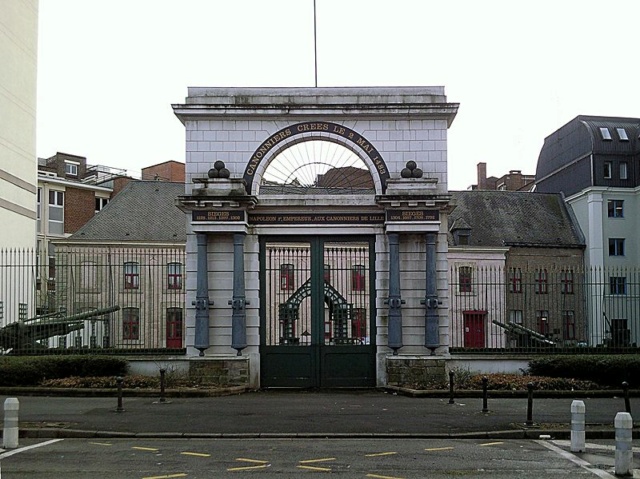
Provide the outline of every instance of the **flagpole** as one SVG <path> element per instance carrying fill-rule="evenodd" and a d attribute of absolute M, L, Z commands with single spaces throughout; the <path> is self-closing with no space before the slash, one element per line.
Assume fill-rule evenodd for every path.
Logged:
<path fill-rule="evenodd" d="M 316 89 L 318 87 L 317 66 L 317 41 L 316 18 L 316 0 L 313 0 L 313 10 L 314 32 L 314 66 L 315 84 Z"/>

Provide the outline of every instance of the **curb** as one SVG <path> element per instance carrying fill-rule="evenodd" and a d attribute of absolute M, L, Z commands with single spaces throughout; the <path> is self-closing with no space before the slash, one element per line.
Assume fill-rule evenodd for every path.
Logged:
<path fill-rule="evenodd" d="M 0 395 L 5 396 L 45 396 L 68 397 L 117 397 L 118 393 L 117 389 L 93 388 L 55 388 L 33 387 L 5 387 L 0 389 Z M 164 396 L 174 398 L 189 398 L 218 397 L 243 394 L 254 390 L 245 386 L 236 386 L 227 388 L 211 389 L 166 389 Z M 122 389 L 123 397 L 150 397 L 157 398 L 161 396 L 159 390 L 143 389 Z"/>
<path fill-rule="evenodd" d="M 543 399 L 582 398 L 624 398 L 624 390 L 619 390 L 577 390 L 573 391 L 565 390 L 534 390 L 534 397 Z M 387 386 L 382 389 L 388 393 L 393 393 L 416 398 L 450 398 L 450 391 L 446 390 L 419 390 L 396 386 Z M 528 398 L 528 390 L 487 390 L 488 398 Z M 454 398 L 479 398 L 483 397 L 483 391 L 479 390 L 454 390 Z M 630 397 L 638 397 L 640 394 L 640 390 L 629 390 Z"/>

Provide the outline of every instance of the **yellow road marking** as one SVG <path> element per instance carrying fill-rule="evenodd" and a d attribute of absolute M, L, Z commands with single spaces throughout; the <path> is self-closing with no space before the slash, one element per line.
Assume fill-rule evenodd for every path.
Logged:
<path fill-rule="evenodd" d="M 238 471 L 249 470 L 264 469 L 268 467 L 268 464 L 261 464 L 263 465 L 251 466 L 247 466 L 231 468 L 228 468 L 227 471 Z"/>
<path fill-rule="evenodd" d="M 181 477 L 185 477 L 188 475 L 185 473 L 180 473 L 178 474 L 167 475 L 159 476 L 152 476 L 144 477 L 141 479 L 168 479 Z"/>
<path fill-rule="evenodd" d="M 365 457 L 376 457 L 383 456 L 394 455 L 398 453 L 396 452 L 380 452 L 382 453 L 378 453 L 366 454 Z"/>
<path fill-rule="evenodd" d="M 135 446 L 131 448 L 137 450 L 150 451 L 155 452 L 159 450 L 156 448 L 138 447 Z"/>
<path fill-rule="evenodd" d="M 491 443 L 487 443 L 479 444 L 480 448 L 481 447 L 487 446 L 500 445 L 504 444 L 504 442 L 489 442 Z"/>
<path fill-rule="evenodd" d="M 89 444 L 105 446 L 112 446 L 112 444 L 108 443 L 93 442 L 89 442 Z"/>
<path fill-rule="evenodd" d="M 327 472 L 331 472 L 331 468 L 326 468 L 310 466 L 299 465 L 296 467 L 303 469 L 316 471 Z"/>
<path fill-rule="evenodd" d="M 267 464 L 268 462 L 269 461 L 260 460 L 245 458 L 236 458 L 235 460 L 237 461 L 253 463 L 262 464 Z"/>
<path fill-rule="evenodd" d="M 391 476 L 386 476 L 374 474 L 367 474 L 366 478 L 367 477 L 381 479 L 402 479 L 402 478 Z"/>
<path fill-rule="evenodd" d="M 441 447 L 437 448 L 429 448 L 424 450 L 427 451 L 431 451 L 429 452 L 438 451 L 452 450 L 455 448 L 453 447 Z"/>
<path fill-rule="evenodd" d="M 307 460 L 303 460 L 299 461 L 301 465 L 302 464 L 305 464 L 314 463 L 331 461 L 335 461 L 337 459 L 334 457 L 330 457 L 332 458 L 326 458 Z"/>
<path fill-rule="evenodd" d="M 187 452 L 181 452 L 180 454 L 184 455 L 200 457 L 209 457 L 212 455 L 205 453 Z"/>

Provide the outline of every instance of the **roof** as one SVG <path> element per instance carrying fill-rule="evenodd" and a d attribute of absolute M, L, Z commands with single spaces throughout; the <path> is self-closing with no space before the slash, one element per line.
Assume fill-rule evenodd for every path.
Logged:
<path fill-rule="evenodd" d="M 186 242 L 186 225 L 187 219 L 184 213 L 175 206 L 176 197 L 184 194 L 185 188 L 184 184 L 158 181 L 132 181 L 117 195 L 96 215 L 74 234 L 69 238 L 70 240 L 93 241 Z"/>
<path fill-rule="evenodd" d="M 456 206 L 448 218 L 449 226 L 466 224 L 470 229 L 469 246 L 518 246 L 541 247 L 583 247 L 585 243 L 581 232 L 572 218 L 560 194 L 511 191 L 499 191 L 472 190 L 452 192 L 452 201 Z M 450 230 L 449 235 L 449 244 L 454 246 L 453 237 Z"/>

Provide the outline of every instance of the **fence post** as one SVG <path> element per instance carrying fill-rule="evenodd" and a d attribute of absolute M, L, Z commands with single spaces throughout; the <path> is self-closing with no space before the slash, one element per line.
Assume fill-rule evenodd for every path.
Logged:
<path fill-rule="evenodd" d="M 529 426 L 533 426 L 532 412 L 533 408 L 533 393 L 534 387 L 533 383 L 529 382 L 527 385 L 528 393 L 527 416 L 526 425 Z"/>
<path fill-rule="evenodd" d="M 455 403 L 454 396 L 454 372 L 450 370 L 449 375 L 449 387 L 450 393 L 449 404 L 453 404 Z"/>
<path fill-rule="evenodd" d="M 483 397 L 483 407 L 482 412 L 487 414 L 488 410 L 487 399 L 487 389 L 488 379 L 485 375 L 482 379 Z"/>
<path fill-rule="evenodd" d="M 122 390 L 123 378 L 119 376 L 116 378 L 117 386 L 117 405 L 116 412 L 124 412 L 123 403 L 123 392 Z"/>
<path fill-rule="evenodd" d="M 574 400 L 571 405 L 571 452 L 585 452 L 585 406 L 584 401 Z"/>
<path fill-rule="evenodd" d="M 615 475 L 620 476 L 633 476 L 633 469 L 632 429 L 633 427 L 633 421 L 631 415 L 626 412 L 618 412 L 615 417 L 614 423 L 615 427 L 615 441 L 616 445 L 615 456 Z"/>
<path fill-rule="evenodd" d="M 17 448 L 19 444 L 19 425 L 18 421 L 19 409 L 19 400 L 16 398 L 7 398 L 4 403 L 4 417 L 3 440 L 3 447 L 7 449 Z"/>

